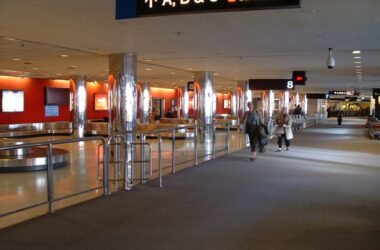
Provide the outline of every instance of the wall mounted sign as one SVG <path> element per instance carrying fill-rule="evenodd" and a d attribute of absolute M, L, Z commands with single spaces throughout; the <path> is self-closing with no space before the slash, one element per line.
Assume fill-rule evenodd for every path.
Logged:
<path fill-rule="evenodd" d="M 252 90 L 294 90 L 295 85 L 291 79 L 249 79 L 249 89 Z"/>
<path fill-rule="evenodd" d="M 268 9 L 291 8 L 300 8 L 300 0 L 116 0 L 116 19 L 124 19 L 148 16 L 170 15 L 175 14 L 197 13 L 214 12 L 231 11 L 254 10 Z"/>
<path fill-rule="evenodd" d="M 20 90 L 2 90 L 2 112 L 24 112 L 24 91 Z"/>
<path fill-rule="evenodd" d="M 46 105 L 45 108 L 45 117 L 58 117 L 59 115 L 59 106 L 57 105 Z"/>
<path fill-rule="evenodd" d="M 107 94 L 94 94 L 94 98 L 95 110 L 97 111 L 101 111 L 108 110 L 108 98 Z"/>

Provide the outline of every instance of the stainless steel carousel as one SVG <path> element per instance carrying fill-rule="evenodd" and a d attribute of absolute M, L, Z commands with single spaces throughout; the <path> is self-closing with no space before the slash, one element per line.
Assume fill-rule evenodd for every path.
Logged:
<path fill-rule="evenodd" d="M 47 147 L 31 147 L 29 148 L 20 148 L 16 149 L 0 150 L 0 173 L 9 172 L 19 172 L 32 171 L 45 170 L 47 167 L 47 159 L 48 151 Z M 52 150 L 52 163 L 54 168 L 61 167 L 69 164 L 70 160 L 70 152 L 64 149 L 54 148 Z M 25 145 L 27 142 L 19 141 L 14 139 L 8 138 L 0 139 L 0 147 L 14 146 L 18 146 Z"/>

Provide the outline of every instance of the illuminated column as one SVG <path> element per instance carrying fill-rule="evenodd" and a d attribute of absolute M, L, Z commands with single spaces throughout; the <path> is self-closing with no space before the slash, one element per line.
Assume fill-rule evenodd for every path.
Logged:
<path fill-rule="evenodd" d="M 86 77 L 82 76 L 78 76 L 74 79 L 75 85 L 75 95 L 74 116 L 74 128 L 75 132 L 74 132 L 76 136 L 81 138 L 84 137 L 84 133 L 86 121 L 87 103 Z"/>
<path fill-rule="evenodd" d="M 284 96 L 284 107 L 286 108 L 286 112 L 289 113 L 290 105 L 289 99 L 290 97 L 289 91 L 285 91 Z"/>
<path fill-rule="evenodd" d="M 202 121 L 203 124 L 212 124 L 215 116 L 214 101 L 215 103 L 215 94 L 213 80 L 213 73 L 211 72 L 205 71 L 207 72 L 196 72 L 195 75 L 195 80 L 200 86 L 200 93 L 198 106 L 198 110 L 196 119 Z"/>
<path fill-rule="evenodd" d="M 307 95 L 305 92 L 304 97 L 304 113 L 307 114 L 308 114 L 308 102 Z"/>
<path fill-rule="evenodd" d="M 238 85 L 243 91 L 243 112 L 248 111 L 247 103 L 250 102 L 252 102 L 252 95 L 251 91 L 249 87 L 249 82 L 247 81 L 238 81 Z"/>
<path fill-rule="evenodd" d="M 149 82 L 145 82 L 142 84 L 141 93 L 140 106 L 142 122 L 143 124 L 149 123 L 149 117 L 150 99 L 151 99 L 150 92 L 150 87 Z"/>
<path fill-rule="evenodd" d="M 300 104 L 300 97 L 298 91 L 296 94 L 296 104 L 295 102 L 296 106 Z"/>
<path fill-rule="evenodd" d="M 274 97 L 275 99 L 274 91 L 272 90 L 270 90 L 269 95 L 269 116 L 271 117 L 273 116 L 274 106 Z"/>
<path fill-rule="evenodd" d="M 182 101 L 182 105 L 181 110 L 182 108 L 182 114 L 183 118 L 189 118 L 189 93 L 186 85 L 184 88 L 183 86 L 183 90 L 182 94 L 183 92 Z"/>
<path fill-rule="evenodd" d="M 231 98 L 231 115 L 237 117 L 238 113 L 238 94 L 236 90 L 232 93 Z"/>
<path fill-rule="evenodd" d="M 128 131 L 136 131 L 137 123 L 137 81 L 136 77 L 137 57 L 135 54 L 111 54 L 109 57 L 109 74 L 113 76 L 112 91 L 112 112 L 113 116 L 112 118 L 112 134 Z M 127 134 L 127 141 L 132 141 L 136 140 L 134 134 Z"/>

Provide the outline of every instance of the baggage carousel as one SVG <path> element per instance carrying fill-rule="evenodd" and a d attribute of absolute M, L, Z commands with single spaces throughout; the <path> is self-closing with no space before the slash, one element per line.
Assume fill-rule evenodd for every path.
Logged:
<path fill-rule="evenodd" d="M 47 170 L 47 163 L 48 147 L 31 147 L 29 148 L 22 148 L 14 149 L 0 150 L 0 173 L 36 171 L 43 170 Z M 54 168 L 61 167 L 68 165 L 70 161 L 70 154 L 68 150 L 57 148 L 52 148 L 52 162 Z M 27 142 L 18 141 L 11 139 L 0 139 L 0 147 L 19 146 L 25 145 Z"/>

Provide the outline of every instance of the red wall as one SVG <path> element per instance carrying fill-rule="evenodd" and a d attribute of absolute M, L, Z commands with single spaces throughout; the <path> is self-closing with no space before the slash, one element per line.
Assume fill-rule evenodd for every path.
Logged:
<path fill-rule="evenodd" d="M 169 113 L 170 107 L 170 103 L 171 99 L 175 99 L 178 106 L 178 101 L 177 99 L 179 98 L 176 89 L 161 88 L 151 87 L 150 90 L 151 98 L 165 99 L 165 118 L 168 111 Z"/>
<path fill-rule="evenodd" d="M 90 120 L 97 119 L 101 119 L 105 117 L 108 117 L 108 111 L 95 111 L 94 96 L 96 94 L 107 94 L 108 92 L 108 84 L 91 82 L 87 82 L 87 119 Z"/>
<path fill-rule="evenodd" d="M 24 112 L 9 113 L 0 111 L 0 124 L 7 124 L 30 123 L 43 122 L 66 121 L 73 121 L 73 112 L 69 112 L 69 105 L 59 105 L 59 117 L 45 117 L 45 87 L 68 88 L 73 92 L 74 90 L 74 85 L 72 81 L 60 80 L 38 79 L 0 76 L 0 90 L 24 90 Z M 87 119 L 101 119 L 104 117 L 108 117 L 108 111 L 95 111 L 94 104 L 94 94 L 97 93 L 107 94 L 108 84 L 95 83 L 91 82 L 87 84 Z M 1 94 L 0 96 L 0 106 L 1 104 Z"/>
<path fill-rule="evenodd" d="M 229 114 L 231 113 L 231 109 L 225 109 L 224 106 L 224 100 L 230 100 L 231 102 L 231 95 L 229 94 L 224 94 L 218 93 L 216 94 L 217 100 L 217 107 L 216 114 Z"/>
<path fill-rule="evenodd" d="M 59 105 L 59 117 L 45 117 L 45 87 L 69 88 L 69 81 L 57 80 L 24 78 L 14 77 L 0 76 L 0 90 L 24 90 L 24 112 L 8 113 L 0 112 L 0 124 L 9 124 L 26 123 L 43 122 L 64 121 L 68 121 L 70 118 L 69 105 Z"/>

